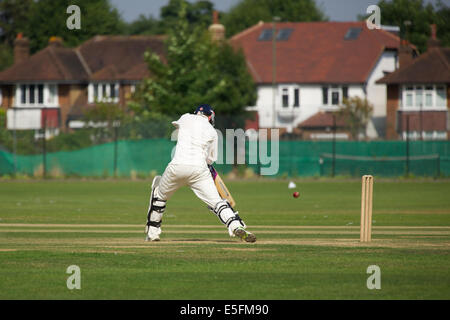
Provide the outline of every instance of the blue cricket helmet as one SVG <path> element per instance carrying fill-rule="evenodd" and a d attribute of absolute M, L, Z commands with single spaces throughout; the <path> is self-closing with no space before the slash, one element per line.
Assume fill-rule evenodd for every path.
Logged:
<path fill-rule="evenodd" d="M 195 111 L 194 114 L 202 114 L 208 117 L 209 122 L 214 126 L 215 122 L 215 113 L 212 107 L 208 104 L 202 104 L 198 106 Z"/>

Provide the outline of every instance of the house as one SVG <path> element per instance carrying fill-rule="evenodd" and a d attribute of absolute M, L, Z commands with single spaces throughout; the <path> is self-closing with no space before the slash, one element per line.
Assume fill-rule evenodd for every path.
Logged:
<path fill-rule="evenodd" d="M 46 129 L 49 136 L 56 134 L 61 130 L 66 131 L 84 126 L 83 117 L 85 110 L 95 105 L 98 101 L 117 104 L 123 107 L 138 82 L 148 75 L 148 70 L 144 58 L 144 53 L 149 49 L 164 57 L 164 47 L 163 38 L 159 36 L 97 36 L 74 48 L 65 48 L 60 38 L 52 37 L 47 47 L 33 55 L 29 56 L 29 40 L 20 34 L 15 41 L 14 54 L 14 65 L 0 73 L 0 81 L 2 101 L 1 106 L 7 110 L 7 129 Z"/>
<path fill-rule="evenodd" d="M 402 48 L 400 39 L 396 34 L 384 29 L 368 29 L 366 22 L 345 22 L 265 23 L 261 22 L 256 25 L 232 37 L 230 41 L 233 46 L 242 49 L 246 57 L 248 68 L 257 86 L 257 101 L 255 106 L 249 106 L 248 110 L 258 112 L 259 128 L 280 128 L 288 132 L 300 134 L 305 138 L 320 139 L 327 139 L 331 137 L 329 125 L 331 118 L 329 112 L 337 111 L 344 98 L 356 96 L 367 99 L 374 107 L 373 115 L 367 129 L 367 135 L 371 138 L 381 138 L 385 136 L 386 102 L 386 85 L 375 82 L 387 73 L 395 71 L 404 61 L 410 61 L 417 53 L 415 47 L 408 45 Z M 350 136 L 342 131 L 341 138 L 345 139 Z"/>
<path fill-rule="evenodd" d="M 436 27 L 432 25 L 432 36 L 428 43 L 428 50 L 415 60 L 382 78 L 378 83 L 387 85 L 387 139 L 408 139 L 445 140 L 450 138 L 450 48 L 442 48 L 436 36 Z"/>

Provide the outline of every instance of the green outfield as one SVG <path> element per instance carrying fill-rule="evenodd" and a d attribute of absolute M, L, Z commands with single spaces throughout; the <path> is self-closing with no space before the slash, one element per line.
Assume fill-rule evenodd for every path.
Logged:
<path fill-rule="evenodd" d="M 284 299 L 450 299 L 450 180 L 385 180 L 374 178 L 373 243 L 359 244 L 359 231 L 361 182 L 357 180 L 295 180 L 301 198 L 294 199 L 287 180 L 228 181 L 228 185 L 237 203 L 237 209 L 257 239 L 256 244 L 247 244 L 230 237 L 217 218 L 186 188 L 180 189 L 169 202 L 163 221 L 161 242 L 144 242 L 144 227 L 150 181 L 109 180 L 0 181 L 0 299 Z M 66 268 L 72 265 L 80 266 L 81 274 L 81 289 L 68 290 Z M 381 271 L 381 289 L 368 290 L 366 283 L 369 276 L 366 271 L 370 265 L 378 265 Z"/>

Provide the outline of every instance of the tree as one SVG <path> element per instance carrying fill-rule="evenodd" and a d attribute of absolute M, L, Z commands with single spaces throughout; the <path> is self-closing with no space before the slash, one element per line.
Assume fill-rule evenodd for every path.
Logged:
<path fill-rule="evenodd" d="M 150 15 L 147 17 L 142 14 L 136 20 L 128 24 L 127 29 L 127 34 L 134 35 L 147 35 L 162 34 L 163 32 L 160 21 L 156 19 Z"/>
<path fill-rule="evenodd" d="M 5 69 L 13 64 L 13 51 L 11 47 L 6 44 L 0 44 L 0 71 L 4 70 Z"/>
<path fill-rule="evenodd" d="M 326 17 L 320 8 L 318 8 L 314 0 L 243 0 L 229 11 L 228 13 L 224 14 L 222 20 L 226 28 L 227 36 L 231 36 L 256 24 L 260 21 L 270 22 L 275 16 L 279 17 L 281 21 L 287 22 L 320 21 L 326 20 Z"/>
<path fill-rule="evenodd" d="M 56 36 L 60 37 L 64 40 L 64 44 L 70 47 L 76 46 L 96 35 L 115 34 L 123 34 L 125 29 L 125 24 L 122 20 L 117 10 L 111 6 L 108 0 L 61 0 L 57 1 L 51 0 L 41 0 L 37 1 L 33 1 L 27 21 L 23 27 L 24 35 L 30 39 L 30 51 L 33 53 L 47 46 L 50 36 Z M 70 15 L 66 13 L 67 7 L 71 5 L 76 5 L 80 7 L 81 13 L 81 29 L 69 30 L 66 25 L 66 21 Z"/>
<path fill-rule="evenodd" d="M 166 31 L 170 30 L 176 23 L 177 19 L 178 21 L 179 13 L 184 6 L 185 10 L 185 17 L 189 25 L 201 28 L 206 28 L 211 24 L 212 20 L 212 14 L 214 9 L 214 5 L 210 1 L 204 0 L 193 3 L 189 2 L 186 0 L 170 0 L 169 3 L 161 8 L 161 20 L 162 28 Z"/>
<path fill-rule="evenodd" d="M 365 136 L 365 129 L 369 121 L 373 111 L 373 106 L 369 103 L 367 99 L 362 99 L 359 97 L 353 97 L 349 99 L 344 99 L 343 104 L 337 114 L 338 117 L 345 121 L 350 131 L 351 135 L 353 139 L 358 140 L 361 133 Z"/>
<path fill-rule="evenodd" d="M 91 123 L 98 124 L 92 130 L 92 137 L 95 143 L 103 143 L 113 141 L 117 132 L 119 126 L 128 121 L 128 116 L 124 110 L 118 105 L 114 104 L 98 102 L 94 107 L 89 109 L 84 115 L 84 119 L 86 126 L 85 128 L 88 129 Z"/>
<path fill-rule="evenodd" d="M 146 59 L 150 73 L 152 76 L 142 81 L 135 95 L 135 102 L 130 105 L 136 116 L 146 118 L 155 113 L 174 116 L 193 111 L 196 106 L 202 103 L 209 103 L 221 114 L 238 114 L 243 112 L 245 107 L 254 104 L 256 99 L 256 93 L 255 86 L 251 77 L 247 70 L 245 58 L 242 52 L 236 52 L 228 43 L 214 43 L 207 32 L 199 27 L 192 29 L 189 25 L 186 13 L 186 7 L 184 4 L 179 13 L 179 17 L 174 27 L 170 32 L 166 43 L 167 49 L 166 64 L 157 54 L 146 52 Z"/>
<path fill-rule="evenodd" d="M 146 18 L 144 15 L 140 15 L 138 19 L 132 22 L 128 26 L 128 34 L 166 34 L 176 23 L 178 19 L 178 15 L 183 5 L 186 9 L 186 18 L 190 27 L 207 28 L 212 22 L 212 14 L 214 10 L 214 4 L 207 0 L 197 1 L 193 3 L 189 2 L 186 0 L 170 0 L 166 6 L 161 7 L 160 12 L 160 21 L 150 16 Z"/>
<path fill-rule="evenodd" d="M 443 45 L 450 46 L 450 26 L 448 22 L 450 17 L 450 8 L 441 1 L 438 1 L 436 8 L 429 2 L 426 6 L 423 0 L 394 0 L 390 1 L 382 0 L 378 4 L 381 10 L 381 22 L 385 25 L 394 25 L 400 27 L 400 34 L 401 38 L 405 39 L 417 46 L 420 52 L 425 52 L 427 48 L 427 42 L 430 37 L 431 32 L 430 27 L 431 24 L 436 24 L 438 30 L 437 35 L 441 40 Z M 405 21 L 411 21 L 410 25 L 405 24 Z"/>
<path fill-rule="evenodd" d="M 24 31 L 25 27 L 28 23 L 28 20 L 31 12 L 32 0 L 1 0 L 0 3 L 0 41 L 7 46 L 12 47 L 14 43 L 17 33 Z"/>
<path fill-rule="evenodd" d="M 446 6 L 443 2 L 439 0 L 437 4 L 438 9 L 435 16 L 434 21 L 436 23 L 437 27 L 437 36 L 441 41 L 442 46 L 450 47 L 450 6 Z"/>

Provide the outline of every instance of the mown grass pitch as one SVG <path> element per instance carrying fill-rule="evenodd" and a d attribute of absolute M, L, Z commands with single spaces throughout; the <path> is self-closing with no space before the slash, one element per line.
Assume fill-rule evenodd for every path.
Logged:
<path fill-rule="evenodd" d="M 230 237 L 218 220 L 187 188 L 180 189 L 169 202 L 163 224 L 162 242 L 144 243 L 144 227 L 150 181 L 54 181 L 0 182 L 0 299 L 284 299 L 450 299 L 450 181 L 415 180 L 398 182 L 374 179 L 373 243 L 359 244 L 360 195 L 361 185 L 360 180 L 296 180 L 299 199 L 294 199 L 286 181 L 265 180 L 228 182 L 241 216 L 257 237 L 256 244 L 247 244 Z M 75 264 L 81 268 L 81 290 L 68 290 L 66 268 Z M 369 290 L 365 284 L 369 275 L 366 271 L 371 264 L 381 268 L 381 290 Z"/>

